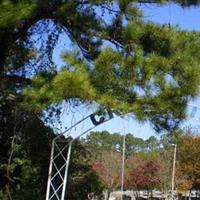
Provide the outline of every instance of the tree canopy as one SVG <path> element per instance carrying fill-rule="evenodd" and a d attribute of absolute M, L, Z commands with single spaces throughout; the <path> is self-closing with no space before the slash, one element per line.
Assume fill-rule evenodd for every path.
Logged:
<path fill-rule="evenodd" d="M 57 33 L 49 34 L 50 39 L 46 40 L 49 50 L 54 48 L 56 43 L 56 35 L 65 31 L 73 42 L 77 45 L 78 51 L 74 51 L 63 54 L 62 58 L 67 64 L 60 69 L 56 69 L 49 63 L 49 69 L 43 69 L 33 78 L 32 87 L 25 90 L 24 94 L 27 98 L 27 102 L 37 108 L 42 109 L 54 103 L 59 103 L 65 100 L 77 99 L 83 102 L 91 103 L 96 102 L 99 106 L 107 107 L 117 112 L 125 113 L 130 112 L 134 114 L 138 120 L 150 120 L 156 129 L 169 128 L 176 127 L 179 121 L 185 117 L 185 109 L 187 102 L 198 94 L 199 78 L 199 33 L 183 31 L 178 28 L 167 25 L 157 25 L 150 22 L 145 22 L 142 17 L 141 10 L 137 7 L 137 3 L 130 1 L 121 1 L 117 2 L 113 1 L 87 1 L 83 2 L 75 1 L 60 3 L 57 2 L 42 9 L 52 9 L 54 16 L 47 16 L 53 21 L 49 31 L 56 31 Z M 40 21 L 41 26 L 48 25 L 47 21 L 44 22 Z M 36 15 L 38 8 L 32 12 Z M 32 25 L 31 30 L 38 27 Z"/>
<path fill-rule="evenodd" d="M 139 1 L 122 0 L 118 1 L 30 1 L 16 1 L 2 0 L 0 6 L 1 15 L 0 26 L 1 46 L 0 59 L 2 83 L 1 88 L 7 87 L 7 82 L 13 81 L 17 84 L 17 91 L 9 91 L 4 95 L 12 94 L 18 96 L 21 89 L 22 83 L 30 83 L 29 79 L 33 77 L 32 84 L 23 92 L 29 105 L 40 111 L 52 104 L 77 99 L 83 102 L 91 103 L 96 102 L 99 106 L 107 107 L 117 112 L 125 113 L 130 112 L 134 114 L 138 120 L 150 120 L 157 130 L 165 129 L 176 127 L 179 121 L 185 117 L 185 108 L 187 102 L 198 94 L 199 76 L 199 33 L 184 31 L 170 25 L 158 25 L 151 22 L 145 22 L 142 16 L 142 12 L 138 6 Z M 61 34 L 67 34 L 78 50 L 65 53 L 62 57 L 67 64 L 58 70 L 52 58 Z M 195 1 L 175 1 L 174 3 L 187 6 L 199 4 Z M 159 1 L 147 2 L 140 3 L 160 3 Z"/>
<path fill-rule="evenodd" d="M 188 101 L 197 96 L 200 78 L 199 67 L 200 58 L 199 53 L 200 47 L 199 32 L 184 31 L 179 28 L 168 25 L 160 25 L 145 21 L 138 3 L 154 3 L 158 4 L 171 2 L 183 6 L 200 5 L 197 0 L 160 1 L 98 0 L 0 0 L 0 7 L 0 148 L 0 168 L 1 188 L 0 195 L 6 191 L 6 198 L 11 200 L 10 194 L 18 195 L 19 187 L 24 187 L 24 198 L 34 197 L 32 190 L 26 190 L 26 186 L 30 188 L 34 185 L 37 190 L 44 194 L 46 177 L 46 162 L 49 152 L 49 145 L 54 134 L 44 123 L 41 119 L 43 110 L 49 107 L 64 101 L 97 104 L 101 107 L 106 107 L 119 114 L 130 112 L 139 120 L 150 120 L 156 130 L 175 128 L 185 116 L 185 109 Z M 71 51 L 62 54 L 62 58 L 65 63 L 63 67 L 58 67 L 53 58 L 55 52 L 63 35 L 67 35 L 73 45 Z M 86 175 L 91 171 L 87 165 Z M 153 140 L 150 145 L 154 145 Z M 32 175 L 36 179 L 31 179 Z M 91 187 L 86 190 L 91 191 Z"/>
<path fill-rule="evenodd" d="M 197 131 L 181 131 L 163 135 L 163 137 L 159 139 L 151 136 L 146 141 L 141 138 L 133 137 L 133 134 L 127 134 L 126 139 L 127 146 L 125 151 L 129 153 L 125 157 L 125 172 L 124 176 L 125 180 L 125 187 L 128 191 L 129 189 L 138 190 L 142 190 L 144 189 L 149 191 L 156 190 L 162 191 L 166 195 L 171 188 L 171 183 L 173 160 L 174 148 L 169 140 L 176 142 L 177 146 L 177 155 L 175 171 L 175 186 L 177 194 L 183 195 L 186 191 L 193 189 L 199 190 L 199 177 L 200 173 L 199 166 L 199 142 L 200 138 Z M 93 169 L 99 176 L 101 181 L 109 191 L 118 190 L 121 186 L 121 180 L 122 150 L 115 145 L 123 141 L 123 135 L 110 133 L 104 131 L 102 132 L 93 132 L 82 142 L 86 143 L 87 148 L 91 153 L 91 160 Z M 133 147 L 131 152 L 129 147 Z M 144 142 L 147 145 L 144 147 Z M 136 142 L 140 140 L 140 143 Z"/>

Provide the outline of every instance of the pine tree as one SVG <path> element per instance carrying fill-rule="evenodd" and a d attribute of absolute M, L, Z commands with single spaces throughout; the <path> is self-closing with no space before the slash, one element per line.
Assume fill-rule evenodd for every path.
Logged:
<path fill-rule="evenodd" d="M 172 26 L 164 25 L 157 25 L 153 23 L 144 21 L 142 17 L 142 13 L 135 2 L 127 0 L 117 1 L 44 1 L 45 2 L 29 1 L 33 13 L 26 11 L 24 15 L 19 15 L 22 24 L 13 25 L 11 20 L 10 26 L 18 30 L 17 36 L 21 39 L 21 33 L 38 33 L 38 26 L 46 31 L 47 39 L 44 39 L 44 44 L 40 47 L 46 47 L 45 50 L 39 49 L 39 60 L 35 59 L 39 64 L 35 70 L 36 72 L 32 82 L 32 86 L 24 91 L 28 105 L 41 110 L 52 104 L 59 103 L 64 100 L 69 101 L 74 99 L 90 103 L 95 102 L 101 107 L 107 107 L 119 113 L 125 113 L 129 112 L 136 116 L 138 120 L 150 120 L 157 131 L 164 129 L 176 128 L 180 121 L 185 118 L 185 109 L 188 101 L 198 95 L 199 77 L 199 33 L 184 31 Z M 63 55 L 63 59 L 66 63 L 66 66 L 59 70 L 54 66 L 52 58 L 52 53 L 58 41 L 59 35 L 65 32 L 70 36 L 71 40 L 79 48 L 79 53 L 75 52 L 69 52 Z M 33 62 L 29 62 L 26 66 L 33 70 Z M 31 36 L 26 41 L 27 47 L 31 42 Z M 188 2 L 189 5 L 198 2 Z M 46 56 L 41 57 L 40 52 Z"/>
<path fill-rule="evenodd" d="M 91 103 L 95 102 L 101 107 L 107 107 L 118 113 L 125 113 L 130 112 L 140 120 L 150 120 L 157 130 L 175 128 L 185 116 L 185 110 L 187 102 L 198 94 L 199 79 L 199 50 L 200 46 L 199 39 L 199 33 L 183 31 L 175 27 L 164 25 L 157 25 L 153 23 L 144 21 L 137 3 L 166 3 L 159 1 L 141 1 L 121 0 L 117 1 L 95 0 L 5 0 L 0 0 L 0 139 L 0 145 L 3 149 L 0 162 L 4 167 L 12 148 L 13 130 L 22 143 L 23 152 L 29 152 L 28 145 L 21 141 L 27 141 L 27 130 L 22 126 L 27 124 L 27 119 L 37 119 L 42 129 L 46 127 L 39 119 L 42 110 L 50 105 L 64 101 L 78 100 L 84 103 Z M 67 65 L 61 69 L 57 69 L 52 57 L 61 34 L 67 34 L 78 50 L 66 53 L 62 56 Z M 192 0 L 190 1 L 173 1 L 183 6 L 198 5 L 198 1 Z M 37 110 L 33 115 L 22 105 L 26 105 Z M 28 153 L 27 169 L 33 160 Z M 2 170 L 0 173 L 10 185 L 8 178 Z M 16 115 L 15 110 L 20 117 L 15 121 Z M 24 160 L 26 153 L 19 158 Z M 48 144 L 46 149 L 48 151 Z"/>

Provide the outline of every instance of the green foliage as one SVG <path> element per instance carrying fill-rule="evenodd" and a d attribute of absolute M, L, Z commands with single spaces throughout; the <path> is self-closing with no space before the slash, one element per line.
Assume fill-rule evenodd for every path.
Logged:
<path fill-rule="evenodd" d="M 38 31 L 36 22 L 40 22 L 42 27 L 48 29 L 47 38 L 44 42 L 47 50 L 39 49 L 38 54 L 42 53 L 44 60 L 44 67 L 40 66 L 43 74 L 37 73 L 40 69 L 35 70 L 37 75 L 34 77 L 32 86 L 25 89 L 24 94 L 26 98 L 27 105 L 40 111 L 52 104 L 59 103 L 65 100 L 78 99 L 83 102 L 96 103 L 101 107 L 108 107 L 114 111 L 124 113 L 131 112 L 141 121 L 150 120 L 154 126 L 156 130 L 176 128 L 178 124 L 185 116 L 185 109 L 187 102 L 198 94 L 199 76 L 199 34 L 195 32 L 182 31 L 177 28 L 166 25 L 157 25 L 150 22 L 144 22 L 141 17 L 140 10 L 137 6 L 137 1 L 124 0 L 120 1 L 90 1 L 86 2 L 72 1 L 67 2 L 37 1 L 11 1 L 5 0 L 1 2 L 0 7 L 2 17 L 0 22 L 1 32 L 1 40 L 2 46 L 0 54 L 1 65 L 5 66 L 5 70 L 12 71 L 6 67 L 16 65 L 15 61 L 25 55 L 22 48 L 32 49 L 33 38 L 30 38 L 31 34 L 36 34 Z M 61 70 L 54 70 L 52 74 L 52 58 L 55 46 L 58 41 L 59 36 L 63 31 L 67 32 L 72 42 L 79 48 L 81 55 L 70 53 L 66 56 L 62 56 L 67 65 Z M 109 15 L 110 21 L 107 25 L 105 21 L 105 15 Z M 19 50 L 15 50 L 14 45 L 19 46 L 19 43 L 23 47 Z M 21 67 L 25 67 L 22 59 L 20 63 Z M 27 66 L 31 66 L 31 62 L 29 58 Z M 198 3 L 197 2 L 189 1 L 188 4 Z M 42 59 L 39 55 L 40 60 L 34 59 L 40 63 Z M 99 13 L 102 13 L 102 19 L 99 18 Z M 106 45 L 108 41 L 112 45 Z M 46 18 L 54 20 L 46 20 Z M 190 86 L 190 90 L 186 89 Z"/>
<path fill-rule="evenodd" d="M 41 74 L 35 77 L 32 81 L 33 85 L 36 89 L 37 90 L 32 90 L 28 89 L 24 90 L 24 95 L 29 95 L 32 100 L 39 98 L 40 105 L 35 100 L 34 104 L 39 108 L 45 108 L 45 107 L 48 102 L 48 101 L 52 101 L 56 103 L 60 102 L 61 95 L 63 99 L 81 98 L 81 100 L 86 100 L 84 99 L 90 100 L 92 101 L 95 95 L 94 90 L 90 83 L 88 76 L 88 74 L 84 65 L 80 63 L 81 64 L 77 66 L 76 65 L 74 70 L 68 70 L 64 69 L 57 75 L 53 77 L 53 80 L 48 80 L 53 76 L 49 76 L 49 74 Z"/>
<path fill-rule="evenodd" d="M 10 151 L 9 160 L 7 164 L 0 164 L 0 167 L 1 173 L 7 172 L 6 175 L 9 182 L 7 182 L 6 187 L 2 187 L 2 198 L 9 199 L 11 198 L 16 199 L 36 199 L 42 199 L 44 198 L 44 194 L 42 194 L 41 187 L 43 187 L 41 183 L 42 183 L 42 176 L 40 176 L 40 172 L 41 170 L 39 165 L 38 164 L 34 164 L 27 153 L 26 149 L 24 149 L 23 145 L 19 145 L 15 143 L 13 143 Z M 2 181 L 6 177 L 0 177 L 3 178 Z"/>
<path fill-rule="evenodd" d="M 120 51 L 115 48 L 108 47 L 104 48 L 95 60 L 91 63 L 86 62 L 77 55 L 68 55 L 63 57 L 67 64 L 66 68 L 58 72 L 49 82 L 41 79 L 41 75 L 36 76 L 33 81 L 33 88 L 25 90 L 24 94 L 27 98 L 28 103 L 35 105 L 39 108 L 43 108 L 49 104 L 77 98 L 82 101 L 95 102 L 104 107 L 123 113 L 131 112 L 136 116 L 138 120 L 150 120 L 158 131 L 163 128 L 167 129 L 175 127 L 180 120 L 184 119 L 186 103 L 198 94 L 198 89 L 200 77 L 198 75 L 200 58 L 198 52 L 200 47 L 199 38 L 199 34 L 194 32 L 190 33 L 173 27 L 164 26 L 160 26 L 150 23 L 145 23 L 140 20 L 132 20 L 125 26 L 120 27 L 121 31 L 117 34 L 121 39 L 122 46 Z M 41 81 L 46 83 L 40 85 Z M 189 86 L 192 89 L 188 90 Z"/>
<path fill-rule="evenodd" d="M 17 178 L 19 182 L 20 183 L 16 185 L 16 188 L 13 194 L 13 198 L 16 199 L 23 199 L 21 200 L 31 199 L 33 200 L 37 198 L 38 199 L 42 199 L 44 198 L 44 194 L 45 193 L 41 194 L 41 190 L 38 186 L 38 184 L 40 181 L 39 171 L 37 168 L 37 166 L 33 166 L 33 164 L 28 160 L 26 161 L 22 161 L 25 163 L 18 165 L 17 166 L 17 167 L 22 166 L 21 169 L 21 176 Z"/>
<path fill-rule="evenodd" d="M 30 17 L 33 13 L 36 7 L 36 3 L 34 3 L 34 1 L 27 0 L 25 1 L 14 2 L 10 0 L 3 0 L 0 5 L 0 27 L 3 28 L 9 28 L 15 26 L 19 27 L 22 26 L 23 20 L 30 18 Z"/>
<path fill-rule="evenodd" d="M 101 197 L 103 188 L 98 176 L 92 169 L 91 164 L 91 153 L 84 145 L 84 144 L 79 141 L 75 141 L 74 145 L 73 143 L 71 162 L 70 161 L 69 172 L 69 181 L 67 193 L 67 199 L 71 200 L 78 199 L 85 199 L 85 200 L 96 197 L 99 199 Z"/>
<path fill-rule="evenodd" d="M 0 135 L 0 198 L 7 200 L 10 193 L 15 199 L 38 199 L 37 193 L 44 199 L 46 184 L 50 145 L 53 133 L 40 119 L 42 110 L 48 106 L 66 100 L 77 99 L 83 102 L 96 103 L 101 107 L 108 107 L 118 113 L 132 112 L 140 121 L 150 120 L 158 131 L 164 128 L 170 129 L 176 126 L 180 120 L 184 118 L 186 103 L 198 94 L 199 74 L 199 33 L 185 31 L 166 25 L 161 26 L 144 22 L 141 17 L 142 13 L 137 5 L 138 1 L 123 0 L 117 1 L 104 0 L 76 1 L 2 0 L 0 4 Z M 71 196 L 70 199 L 78 199 L 81 195 L 95 191 L 98 195 L 102 189 L 95 174 L 91 172 L 91 168 L 83 157 L 75 159 L 71 169 L 71 191 L 77 191 L 77 187 L 83 189 Z M 74 45 L 80 50 L 80 54 L 69 53 L 62 56 L 67 65 L 61 69 L 56 69 L 52 59 L 55 48 L 59 40 L 59 36 L 66 32 Z M 141 156 L 147 155 L 151 151 L 145 148 L 145 141 L 129 136 L 127 145 L 136 152 L 142 151 Z M 121 145 L 121 137 L 116 134 L 114 139 L 108 137 L 106 147 L 113 143 Z M 197 5 L 200 3 L 194 0 L 186 1 L 174 1 L 182 6 Z M 25 107 L 21 108 L 21 104 L 31 107 L 31 112 Z M 162 1 L 154 1 L 155 4 Z M 107 23 L 108 15 L 110 19 Z M 37 114 L 32 111 L 37 110 Z M 84 184 L 84 188 L 79 186 Z"/>

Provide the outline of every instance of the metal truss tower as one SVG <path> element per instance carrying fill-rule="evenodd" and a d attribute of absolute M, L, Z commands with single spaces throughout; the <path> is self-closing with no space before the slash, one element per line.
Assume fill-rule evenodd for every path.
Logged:
<path fill-rule="evenodd" d="M 111 111 L 107 110 L 103 110 L 102 112 L 96 113 L 91 114 L 79 121 L 73 125 L 63 133 L 54 138 L 52 142 L 51 154 L 49 168 L 48 180 L 47 187 L 46 196 L 46 200 L 64 200 L 67 190 L 68 169 L 69 167 L 71 152 L 71 148 L 74 141 L 87 133 L 96 127 L 108 121 L 113 118 L 113 115 Z M 70 140 L 65 137 L 65 134 L 69 136 L 69 132 L 86 121 L 88 120 L 86 130 L 82 127 L 80 127 L 81 131 L 81 133 L 76 137 Z"/>

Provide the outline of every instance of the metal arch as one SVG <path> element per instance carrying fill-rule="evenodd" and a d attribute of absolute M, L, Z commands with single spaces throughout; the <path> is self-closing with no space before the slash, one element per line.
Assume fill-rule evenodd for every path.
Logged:
<path fill-rule="evenodd" d="M 103 114 L 98 113 L 94 113 L 92 114 L 87 116 L 81 120 L 74 124 L 68 129 L 64 132 L 55 137 L 52 142 L 50 161 L 49 168 L 47 187 L 46 196 L 46 200 L 64 200 L 66 192 L 68 175 L 68 171 L 70 160 L 71 152 L 71 148 L 74 141 L 87 133 L 96 127 L 112 119 L 113 117 L 113 113 L 109 110 L 105 109 L 103 113 Z M 65 134 L 86 120 L 90 120 L 91 124 L 91 126 L 89 127 L 81 133 L 76 137 L 71 140 L 72 141 L 63 140 Z"/>
<path fill-rule="evenodd" d="M 73 141 L 79 138 L 96 127 L 107 121 L 108 121 L 113 118 L 113 116 L 112 112 L 108 110 L 104 110 L 104 114 L 94 113 L 90 115 L 87 116 L 81 120 L 74 124 L 68 129 L 64 132 L 55 137 L 52 142 L 51 154 L 49 168 L 48 179 L 46 195 L 46 200 L 64 200 L 65 197 L 67 184 L 68 170 L 70 160 L 71 152 L 71 146 L 72 148 Z M 70 141 L 63 140 L 65 134 L 72 129 L 83 122 L 88 119 L 92 122 L 92 126 L 90 127 L 86 130 L 82 132 L 79 136 L 75 138 Z M 198 108 L 199 110 L 200 108 L 200 107 L 192 104 L 187 104 L 195 109 L 192 110 L 191 116 L 193 119 L 195 115 Z"/>

